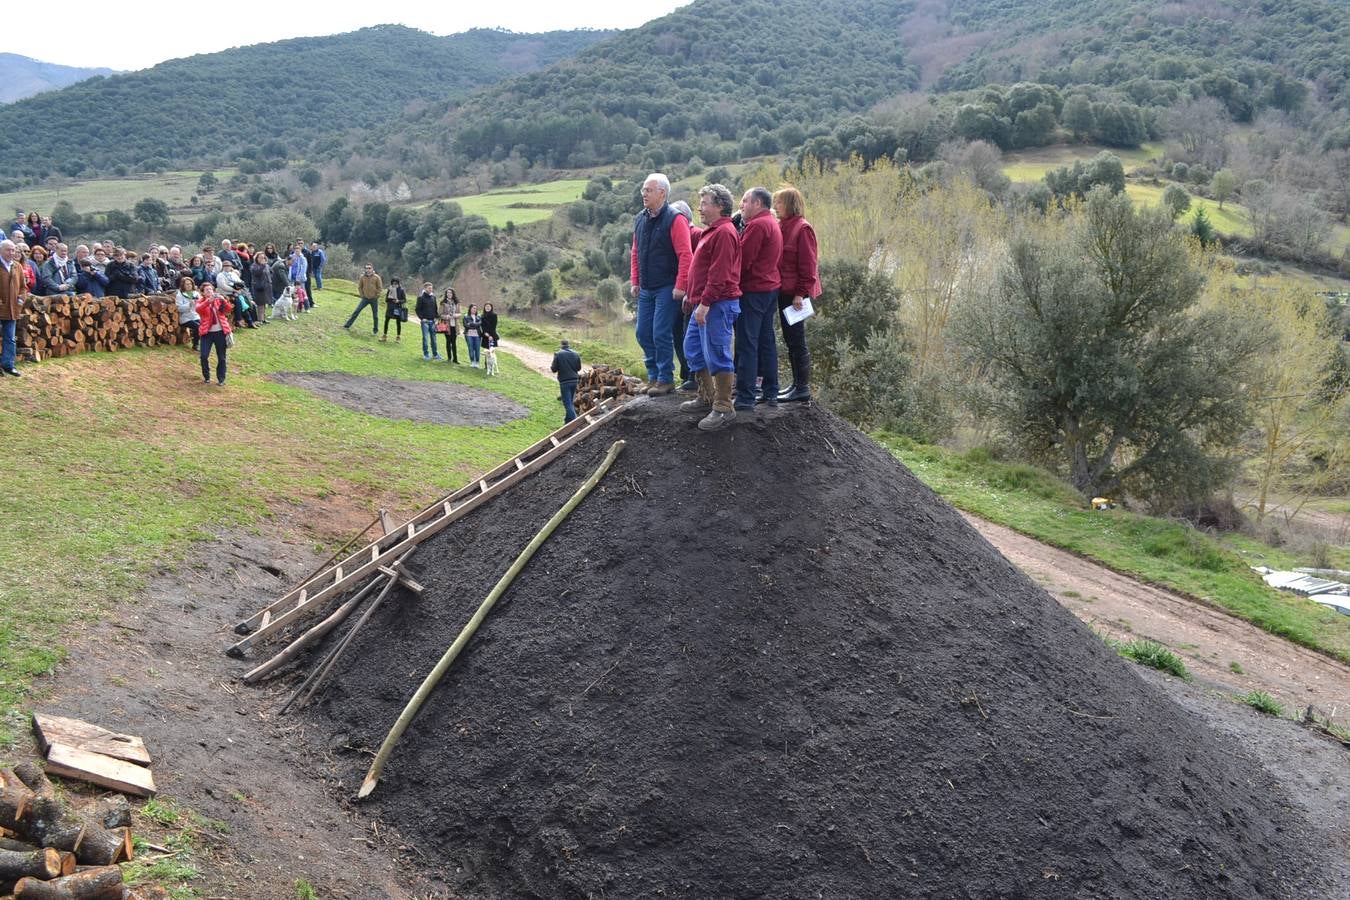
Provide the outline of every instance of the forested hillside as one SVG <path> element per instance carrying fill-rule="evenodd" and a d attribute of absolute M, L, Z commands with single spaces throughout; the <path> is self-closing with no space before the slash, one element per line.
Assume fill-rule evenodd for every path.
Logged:
<path fill-rule="evenodd" d="M 105 68 L 79 68 L 50 63 L 11 53 L 0 53 L 0 104 L 8 103 L 47 91 L 60 88 L 88 78 L 113 74 L 113 70 Z"/>
<path fill-rule="evenodd" d="M 737 141 L 748 155 L 785 149 L 800 141 L 806 126 L 867 108 L 886 97 L 915 88 L 918 74 L 907 65 L 896 35 L 914 5 L 908 0 L 700 0 L 671 14 L 611 38 L 550 69 L 512 80 L 469 101 L 453 119 L 455 137 L 444 148 L 473 159 L 514 151 L 529 160 L 560 166 L 586 166 L 623 157 L 630 145 L 695 137 L 704 142 Z"/>
<path fill-rule="evenodd" d="M 611 33 L 591 30 L 528 35 L 483 29 L 442 37 L 399 26 L 381 26 L 328 37 L 291 39 L 165 62 L 146 70 L 83 83 L 0 108 L 0 157 L 6 160 L 6 176 L 138 171 L 232 160 L 241 155 L 292 158 L 321 153 L 341 147 L 348 132 L 376 132 L 428 100 L 439 101 L 570 56 Z"/>

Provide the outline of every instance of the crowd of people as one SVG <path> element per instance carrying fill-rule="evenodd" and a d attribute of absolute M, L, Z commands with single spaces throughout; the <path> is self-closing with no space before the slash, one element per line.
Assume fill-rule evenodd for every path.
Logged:
<path fill-rule="evenodd" d="M 647 176 L 641 190 L 643 209 L 635 216 L 631 258 L 631 284 L 637 300 L 636 336 L 644 352 L 647 380 L 641 392 L 658 397 L 675 391 L 675 359 L 680 363 L 681 390 L 698 392 L 696 397 L 680 405 L 687 411 L 708 410 L 698 427 L 717 431 L 735 418 L 738 410 L 809 399 L 811 363 L 805 337 L 805 318 L 812 313 L 811 299 L 819 295 L 818 250 L 814 229 L 805 219 L 805 202 L 800 192 L 789 184 L 772 194 L 765 187 L 752 187 L 742 195 L 737 212 L 731 191 L 722 184 L 705 185 L 698 193 L 700 227 L 694 226 L 692 211 L 684 201 L 670 201 L 670 180 L 659 172 Z M 775 317 L 782 333 L 793 375 L 793 385 L 780 392 Z"/>
<path fill-rule="evenodd" d="M 416 297 L 412 313 L 419 321 L 422 343 L 421 347 L 424 360 L 459 364 L 458 339 L 462 335 L 469 365 L 476 369 L 483 365 L 484 351 L 494 351 L 499 341 L 498 318 L 492 303 L 485 303 L 481 311 L 475 303 L 463 309 L 453 288 L 447 286 L 438 299 L 433 282 L 423 282 L 421 293 Z M 368 307 L 372 318 L 372 335 L 387 343 L 391 324 L 395 332 L 395 342 L 401 342 L 402 325 L 409 320 L 407 294 L 399 277 L 393 277 L 387 286 L 372 263 L 366 263 L 357 284 L 358 304 L 342 327 L 349 330 Z M 379 313 L 381 301 L 384 305 L 384 322 L 381 334 Z M 440 352 L 441 340 L 447 349 L 444 358 Z"/>

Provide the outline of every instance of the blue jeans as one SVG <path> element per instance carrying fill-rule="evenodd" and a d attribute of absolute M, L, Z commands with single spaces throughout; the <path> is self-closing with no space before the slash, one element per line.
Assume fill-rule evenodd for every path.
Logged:
<path fill-rule="evenodd" d="M 705 325 L 700 327 L 692 315 L 685 335 L 684 350 L 691 372 L 707 371 L 712 375 L 734 371 L 732 344 L 735 323 L 741 312 L 739 299 L 730 299 L 711 303 Z"/>
<path fill-rule="evenodd" d="M 16 335 L 16 320 L 0 320 L 0 370 L 9 370 L 15 367 L 17 354 Z"/>
<path fill-rule="evenodd" d="M 422 349 L 424 357 L 430 355 L 434 357 L 439 357 L 437 338 L 437 333 L 435 329 L 436 324 L 435 320 L 421 320 L 422 344 Z M 428 352 L 428 342 L 430 349 Z"/>
<path fill-rule="evenodd" d="M 481 336 L 465 336 L 466 344 L 468 345 L 469 359 L 470 364 L 477 364 L 480 360 Z"/>
<path fill-rule="evenodd" d="M 575 381 L 560 382 L 560 390 L 561 400 L 565 411 L 564 424 L 570 422 L 576 418 L 578 414 L 574 405 L 574 398 L 578 383 Z"/>
<path fill-rule="evenodd" d="M 317 266 L 313 272 L 313 277 L 317 290 L 323 290 L 322 266 Z"/>
<path fill-rule="evenodd" d="M 757 377 L 763 376 L 763 389 L 765 396 L 776 399 L 778 391 L 778 367 L 775 319 L 778 314 L 777 291 L 745 293 L 741 299 L 741 314 L 735 321 L 736 351 L 736 403 L 754 406 L 756 381 Z"/>
<path fill-rule="evenodd" d="M 673 336 L 676 322 L 680 319 L 680 302 L 673 299 L 673 285 L 655 289 L 639 288 L 636 321 L 636 338 L 643 351 L 648 381 L 670 383 L 674 381 L 674 349 Z"/>
<path fill-rule="evenodd" d="M 378 298 L 374 299 L 368 299 L 362 298 L 358 305 L 344 325 L 345 328 L 350 328 L 365 307 L 369 305 L 372 316 L 372 334 L 377 334 L 379 325 Z"/>

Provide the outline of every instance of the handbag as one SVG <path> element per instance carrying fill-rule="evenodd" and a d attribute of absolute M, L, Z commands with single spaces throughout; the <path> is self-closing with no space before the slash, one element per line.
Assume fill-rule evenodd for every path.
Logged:
<path fill-rule="evenodd" d="M 435 331 L 440 334 L 448 334 L 450 331 L 450 327 L 448 323 L 442 322 L 437 322 L 435 326 Z"/>
<path fill-rule="evenodd" d="M 225 333 L 225 344 L 227 348 L 233 348 L 235 345 L 235 337 L 233 331 Z"/>

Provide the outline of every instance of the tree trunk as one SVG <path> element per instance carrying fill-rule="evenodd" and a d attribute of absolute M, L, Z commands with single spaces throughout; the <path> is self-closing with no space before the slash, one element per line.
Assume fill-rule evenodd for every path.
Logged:
<path fill-rule="evenodd" d="M 15 887 L 15 900 L 121 900 L 123 893 L 123 882 L 121 870 L 116 866 L 91 868 L 49 881 L 27 878 L 21 879 Z"/>
<path fill-rule="evenodd" d="M 51 848 L 23 851 L 0 849 L 0 881 L 15 881 L 29 876 L 45 880 L 53 879 L 61 875 L 62 863 L 60 852 Z"/>

